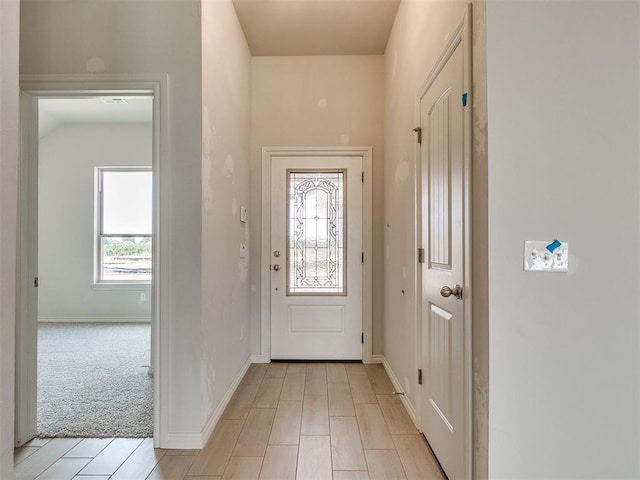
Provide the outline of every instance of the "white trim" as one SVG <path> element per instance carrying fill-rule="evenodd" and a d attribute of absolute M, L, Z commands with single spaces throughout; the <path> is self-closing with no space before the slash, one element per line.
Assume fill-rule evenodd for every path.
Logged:
<path fill-rule="evenodd" d="M 151 283 L 91 283 L 90 285 L 93 290 L 100 291 L 151 291 Z"/>
<path fill-rule="evenodd" d="M 414 406 L 411 402 L 408 396 L 405 394 L 401 384 L 392 369 L 389 363 L 384 355 L 382 355 L 382 363 L 385 370 L 394 387 L 395 391 L 402 394 L 398 396 L 402 402 L 409 416 L 418 430 L 421 431 L 420 425 L 417 420 L 416 410 Z"/>
<path fill-rule="evenodd" d="M 362 360 L 365 363 L 372 363 L 372 282 L 373 256 L 372 239 L 373 235 L 372 220 L 372 147 L 351 147 L 341 146 L 337 147 L 262 147 L 262 244 L 260 265 L 261 271 L 261 350 L 260 356 L 265 363 L 271 360 L 270 338 L 271 334 L 270 321 L 271 276 L 269 272 L 271 224 L 271 172 L 272 156 L 322 156 L 331 157 L 358 156 L 363 158 L 364 183 L 363 196 L 363 244 L 364 258 L 363 281 L 363 324 L 364 340 Z"/>
<path fill-rule="evenodd" d="M 154 277 L 151 288 L 153 297 L 152 308 L 152 332 L 151 351 L 152 365 L 157 373 L 154 377 L 154 447 L 164 447 L 168 442 L 169 388 L 168 367 L 171 363 L 169 346 L 170 316 L 171 309 L 169 289 L 171 274 L 170 270 L 169 229 L 171 214 L 171 184 L 169 176 L 170 168 L 168 97 L 169 75 L 160 73 L 150 74 L 29 74 L 20 76 L 20 87 L 25 100 L 40 97 L 61 98 L 116 94 L 153 94 L 153 132 L 152 165 L 154 174 L 153 265 Z M 33 156 L 33 147 L 37 148 L 37 125 L 25 119 L 21 127 L 30 133 L 30 146 L 23 143 L 22 162 L 28 161 L 29 155 Z M 24 248 L 18 252 L 22 260 L 27 256 Z M 29 354 L 23 350 L 22 355 Z M 37 120 L 37 109 L 34 116 Z"/>
<path fill-rule="evenodd" d="M 380 364 L 384 362 L 384 355 L 372 355 L 369 363 L 374 364 Z"/>
<path fill-rule="evenodd" d="M 37 193 L 38 163 L 30 160 L 38 157 L 38 109 L 37 98 L 24 91 L 20 98 L 21 134 L 19 169 L 19 192 L 18 233 L 16 253 L 18 261 L 16 294 L 17 298 L 16 325 L 15 426 L 15 445 L 21 446 L 35 436 L 37 431 L 37 291 L 33 286 L 33 279 L 37 275 L 37 258 L 38 246 L 37 235 L 34 235 L 34 226 L 37 226 L 38 202 Z"/>
<path fill-rule="evenodd" d="M 240 369 L 221 401 L 209 417 L 200 433 L 168 433 L 164 448 L 173 449 L 201 449 L 206 445 L 228 405 L 245 375 L 252 362 L 250 357 Z"/>
<path fill-rule="evenodd" d="M 38 323 L 151 323 L 151 317 L 46 317 L 38 316 Z"/>
<path fill-rule="evenodd" d="M 270 359 L 265 357 L 261 355 L 251 355 L 250 359 L 251 361 L 251 363 L 270 363 Z"/>
<path fill-rule="evenodd" d="M 202 446 L 197 448 L 201 448 L 207 443 L 224 412 L 232 398 L 236 390 L 251 364 L 252 363 L 250 358 L 248 358 L 244 365 L 243 365 L 217 407 L 205 423 L 201 438 L 202 442 Z"/>
<path fill-rule="evenodd" d="M 168 433 L 165 442 L 165 446 L 161 448 L 174 449 L 200 449 L 203 447 L 202 438 L 202 433 Z"/>
<path fill-rule="evenodd" d="M 448 44 L 445 48 L 417 94 L 417 125 L 421 125 L 420 112 L 420 101 L 454 52 L 458 46 L 462 44 L 463 54 L 463 90 L 469 97 L 467 105 L 463 110 L 463 138 L 464 142 L 463 175 L 463 225 L 464 253 L 463 268 L 464 282 L 463 286 L 464 344 L 464 403 L 465 453 L 464 464 L 465 478 L 472 478 L 473 462 L 473 413 L 472 330 L 471 240 L 471 181 L 472 159 L 472 94 L 471 21 L 471 5 L 467 4 L 462 19 Z M 422 268 L 416 268 L 416 283 L 416 369 L 421 368 L 422 356 Z M 420 144 L 416 148 L 416 237 L 416 254 L 418 246 L 422 246 L 421 197 L 422 193 L 420 165 L 421 161 Z M 417 404 L 418 406 L 414 420 L 421 431 L 422 415 L 422 396 L 425 390 L 418 385 Z"/>

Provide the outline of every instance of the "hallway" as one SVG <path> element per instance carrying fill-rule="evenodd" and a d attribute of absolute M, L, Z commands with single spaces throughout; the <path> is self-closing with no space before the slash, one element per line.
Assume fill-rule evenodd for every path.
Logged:
<path fill-rule="evenodd" d="M 287 479 L 382 480 L 400 479 L 443 480 L 442 475 L 423 438 L 415 428 L 398 397 L 393 395 L 393 387 L 381 364 L 365 365 L 354 363 L 305 364 L 301 363 L 251 364 L 208 444 L 201 450 L 153 450 L 150 439 L 55 439 L 43 442 L 38 440 L 16 451 L 16 480 L 47 479 L 66 480 L 151 480 Z"/>

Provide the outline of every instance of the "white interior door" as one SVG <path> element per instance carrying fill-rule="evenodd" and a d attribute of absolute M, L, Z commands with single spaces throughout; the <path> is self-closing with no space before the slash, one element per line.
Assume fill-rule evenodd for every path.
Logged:
<path fill-rule="evenodd" d="M 362 359 L 363 305 L 363 158 L 358 156 L 336 157 L 309 156 L 305 157 L 284 156 L 271 158 L 271 236 L 270 240 L 271 272 L 271 359 L 338 359 L 347 360 Z"/>
<path fill-rule="evenodd" d="M 464 63 L 463 47 L 460 43 L 421 99 L 420 109 L 423 137 L 421 149 L 422 193 L 422 243 L 426 248 L 422 280 L 422 366 L 423 372 L 422 429 L 449 478 L 457 480 L 465 477 L 465 351 L 463 293 L 461 285 L 465 285 L 464 278 L 464 119 L 462 102 Z"/>

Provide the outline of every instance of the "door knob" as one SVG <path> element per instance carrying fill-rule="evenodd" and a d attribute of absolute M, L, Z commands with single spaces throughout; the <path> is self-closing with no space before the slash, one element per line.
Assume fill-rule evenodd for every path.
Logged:
<path fill-rule="evenodd" d="M 279 266 L 281 265 L 276 264 L 274 265 L 273 266 L 273 270 L 275 271 L 279 271 L 281 267 Z"/>
<path fill-rule="evenodd" d="M 452 288 L 448 286 L 443 286 L 440 291 L 441 296 L 444 297 L 448 297 L 452 295 L 453 295 L 458 299 L 462 298 L 462 288 L 459 284 L 455 284 L 453 288 Z"/>

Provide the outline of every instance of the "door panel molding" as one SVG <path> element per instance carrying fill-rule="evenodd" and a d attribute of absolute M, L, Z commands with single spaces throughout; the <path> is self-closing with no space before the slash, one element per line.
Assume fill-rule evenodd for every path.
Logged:
<path fill-rule="evenodd" d="M 363 203 L 363 249 L 364 253 L 363 284 L 363 325 L 364 339 L 362 359 L 364 363 L 372 363 L 372 274 L 373 266 L 372 257 L 373 253 L 372 242 L 373 231 L 372 222 L 372 147 L 262 147 L 262 210 L 261 257 L 260 261 L 261 271 L 261 350 L 260 355 L 252 356 L 252 361 L 266 363 L 271 361 L 271 324 L 270 320 L 271 310 L 271 278 L 270 265 L 271 253 L 270 249 L 271 239 L 271 185 L 272 157 L 362 157 L 364 176 Z"/>

